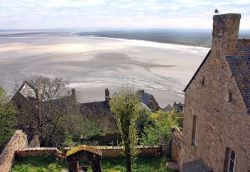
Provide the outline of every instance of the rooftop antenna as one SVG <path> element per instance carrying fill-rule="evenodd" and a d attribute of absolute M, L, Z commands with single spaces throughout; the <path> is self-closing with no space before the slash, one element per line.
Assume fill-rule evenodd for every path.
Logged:
<path fill-rule="evenodd" d="M 215 14 L 218 14 L 219 12 L 219 10 L 217 8 L 214 10 Z"/>

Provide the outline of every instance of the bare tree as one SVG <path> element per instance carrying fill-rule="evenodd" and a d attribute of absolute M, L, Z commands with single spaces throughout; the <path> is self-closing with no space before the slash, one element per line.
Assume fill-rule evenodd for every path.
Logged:
<path fill-rule="evenodd" d="M 66 119 L 65 116 L 68 115 L 77 114 L 77 106 L 75 90 L 74 89 L 70 90 L 65 82 L 60 78 L 49 79 L 44 77 L 36 76 L 24 82 L 15 95 L 13 99 L 19 110 L 18 117 L 17 115 L 18 123 L 18 127 L 24 129 L 31 136 L 38 135 L 41 141 L 41 146 L 60 146 L 63 142 L 65 135 L 65 128 L 62 124 L 61 120 Z"/>

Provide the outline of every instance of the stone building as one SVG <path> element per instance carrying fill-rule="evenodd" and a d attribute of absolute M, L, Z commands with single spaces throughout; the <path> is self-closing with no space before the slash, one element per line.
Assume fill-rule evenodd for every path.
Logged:
<path fill-rule="evenodd" d="M 250 40 L 242 39 L 238 39 L 239 27 L 241 14 L 223 14 L 221 15 L 214 15 L 213 20 L 212 47 L 202 63 L 185 89 L 184 127 L 183 132 L 184 138 L 182 148 L 182 152 L 180 164 L 183 168 L 180 169 L 187 172 L 195 172 L 194 166 L 198 168 L 216 172 L 250 172 Z M 208 168 L 198 167 L 202 165 L 202 161 Z M 191 171 L 190 164 L 194 164 Z"/>
<path fill-rule="evenodd" d="M 160 109 L 159 105 L 158 104 L 153 95 L 148 93 L 143 90 L 138 90 L 137 93 L 140 99 L 140 100 L 144 107 L 145 107 L 149 110 L 153 112 L 154 112 Z"/>
<path fill-rule="evenodd" d="M 48 118 L 47 114 L 61 115 L 69 113 L 78 113 L 77 103 L 75 89 L 69 90 L 62 96 L 55 96 L 51 98 L 45 97 L 46 94 L 41 92 L 45 90 L 38 90 L 37 85 L 28 81 L 24 81 L 14 95 L 12 101 L 18 110 L 16 115 L 17 121 L 15 128 L 21 129 L 26 133 L 28 137 L 29 142 L 34 136 L 38 134 L 36 128 L 37 130 L 37 122 L 41 116 L 43 119 Z M 39 112 L 41 113 L 39 117 Z"/>

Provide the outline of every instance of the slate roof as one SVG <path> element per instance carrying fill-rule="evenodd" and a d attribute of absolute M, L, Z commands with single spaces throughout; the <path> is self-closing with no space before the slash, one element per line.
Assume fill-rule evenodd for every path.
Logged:
<path fill-rule="evenodd" d="M 165 111 L 170 112 L 174 109 L 173 108 L 169 103 L 164 109 Z"/>
<path fill-rule="evenodd" d="M 150 109 L 154 111 L 156 111 L 159 107 L 159 106 L 154 97 L 152 94 L 147 93 L 143 90 L 138 90 L 138 92 L 137 92 L 141 102 L 145 105 Z M 153 109 L 150 106 L 153 101 L 156 105 L 157 103 L 157 107 Z"/>
<path fill-rule="evenodd" d="M 145 92 L 144 92 L 140 94 L 140 98 L 143 104 L 144 103 L 146 105 L 148 105 L 153 97 L 154 96 Z"/>
<path fill-rule="evenodd" d="M 227 56 L 225 57 L 231 69 L 233 75 L 240 90 L 245 103 L 248 109 L 248 110 L 250 114 L 250 40 L 248 39 L 239 39 L 237 45 L 236 50 L 236 54 L 234 55 Z M 211 49 L 201 64 L 192 78 L 184 90 L 185 93 L 187 89 L 203 65 L 206 61 L 211 51 Z"/>
<path fill-rule="evenodd" d="M 86 116 L 90 115 L 93 116 L 91 115 L 97 116 L 103 114 L 103 115 L 112 114 L 112 112 L 107 102 L 105 101 L 101 101 L 99 102 L 82 103 L 80 105 L 80 112 L 82 115 L 86 115 Z"/>
<path fill-rule="evenodd" d="M 233 56 L 227 56 L 226 58 L 230 66 L 233 76 L 234 77 L 241 92 L 243 98 L 247 107 L 249 112 L 250 112 L 250 54 L 247 56 L 237 56 L 239 55 Z"/>

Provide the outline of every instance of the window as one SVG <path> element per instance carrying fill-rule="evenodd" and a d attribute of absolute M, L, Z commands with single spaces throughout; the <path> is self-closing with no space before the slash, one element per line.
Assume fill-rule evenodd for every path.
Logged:
<path fill-rule="evenodd" d="M 196 146 L 197 145 L 196 140 L 196 124 L 197 118 L 195 114 L 193 117 L 192 133 L 192 141 L 191 145 L 194 146 Z"/>
<path fill-rule="evenodd" d="M 236 155 L 234 151 L 229 148 L 226 148 L 226 155 L 225 159 L 224 172 L 236 172 L 236 167 L 235 169 L 236 165 Z"/>
<path fill-rule="evenodd" d="M 204 86 L 205 86 L 205 77 L 202 77 L 201 85 Z"/>
<path fill-rule="evenodd" d="M 233 95 L 231 91 L 229 91 L 228 94 L 228 102 L 232 102 L 233 98 Z"/>

